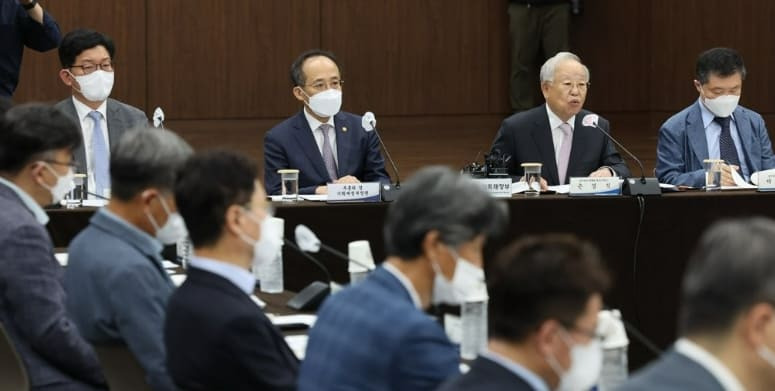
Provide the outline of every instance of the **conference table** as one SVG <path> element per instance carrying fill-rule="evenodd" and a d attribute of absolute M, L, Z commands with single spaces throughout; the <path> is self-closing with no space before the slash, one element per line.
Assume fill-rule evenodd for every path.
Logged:
<path fill-rule="evenodd" d="M 676 337 L 682 276 L 689 256 L 702 232 L 715 221 L 723 218 L 761 215 L 775 218 L 775 193 L 760 193 L 750 189 L 716 192 L 690 191 L 643 197 L 619 196 L 589 197 L 570 197 L 566 195 L 542 195 L 538 197 L 516 196 L 502 200 L 509 205 L 509 225 L 501 237 L 490 241 L 485 249 L 485 264 L 507 243 L 522 236 L 552 232 L 572 233 L 597 245 L 613 277 L 612 289 L 605 296 L 606 306 L 620 309 L 624 318 L 660 348 L 667 348 Z M 382 225 L 390 203 L 331 204 L 305 201 L 293 203 L 273 202 L 277 217 L 285 219 L 285 236 L 292 239 L 296 224 L 305 224 L 317 234 L 323 243 L 346 253 L 350 240 L 369 240 L 376 263 L 385 256 Z M 47 209 L 51 220 L 47 226 L 56 247 L 66 247 L 75 234 L 88 224 L 93 208 Z M 298 291 L 314 280 L 325 281 L 325 273 L 286 244 L 283 250 L 285 290 Z M 347 262 L 325 253 L 313 255 L 327 267 L 336 282 L 348 282 Z M 629 355 L 631 368 L 637 368 L 655 357 L 632 334 Z"/>

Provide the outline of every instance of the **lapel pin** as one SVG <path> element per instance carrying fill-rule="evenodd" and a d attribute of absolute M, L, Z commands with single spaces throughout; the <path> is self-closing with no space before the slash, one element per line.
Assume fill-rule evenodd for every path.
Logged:
<path fill-rule="evenodd" d="M 347 132 L 348 128 L 347 130 L 347 127 L 343 127 L 341 128 L 342 132 Z"/>

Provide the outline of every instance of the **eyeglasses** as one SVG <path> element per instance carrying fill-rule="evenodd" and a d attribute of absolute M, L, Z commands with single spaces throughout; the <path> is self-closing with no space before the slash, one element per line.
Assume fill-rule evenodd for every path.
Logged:
<path fill-rule="evenodd" d="M 586 92 L 590 85 L 590 82 L 580 82 L 565 81 L 557 83 L 562 90 L 568 92 L 572 91 L 574 87 L 580 92 Z"/>
<path fill-rule="evenodd" d="M 108 72 L 114 72 L 114 63 L 110 62 L 105 62 L 101 64 L 91 64 L 75 65 L 71 65 L 70 68 L 81 68 L 84 74 L 87 75 L 92 73 L 98 69 Z"/>
<path fill-rule="evenodd" d="M 48 160 L 41 160 L 46 163 L 69 167 L 75 170 L 79 167 L 77 163 L 73 161 L 67 162 L 61 162 L 56 160 L 50 159 L 46 159 Z"/>
<path fill-rule="evenodd" d="M 329 89 L 341 89 L 342 85 L 344 81 L 339 79 L 335 79 L 327 83 L 323 81 L 318 81 L 314 83 L 309 85 L 304 86 L 309 87 L 317 91 L 321 91 Z"/>

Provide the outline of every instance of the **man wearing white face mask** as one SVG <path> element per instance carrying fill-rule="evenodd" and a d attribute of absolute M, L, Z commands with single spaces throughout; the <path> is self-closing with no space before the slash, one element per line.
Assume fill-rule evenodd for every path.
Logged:
<path fill-rule="evenodd" d="M 42 206 L 57 203 L 72 186 L 72 152 L 81 141 L 76 124 L 55 108 L 42 105 L 24 105 L 10 109 L 0 121 L 0 234 L 0 322 L 13 343 L 26 369 L 31 390 L 90 390 L 107 388 L 94 350 L 80 335 L 65 311 L 65 294 L 62 278 L 63 269 L 54 257 L 52 242 L 44 226 L 49 220 Z"/>
<path fill-rule="evenodd" d="M 111 38 L 104 34 L 92 30 L 78 29 L 65 35 L 58 50 L 62 68 L 59 72 L 59 76 L 63 83 L 71 89 L 72 97 L 57 103 L 56 107 L 78 122 L 81 128 L 84 144 L 75 151 L 75 157 L 80 173 L 87 174 L 87 188 L 89 192 L 105 197 L 109 196 L 111 187 L 109 170 L 110 146 L 118 141 L 125 132 L 135 127 L 147 126 L 148 122 L 146 115 L 137 108 L 109 98 L 114 82 L 114 61 L 115 47 Z"/>
<path fill-rule="evenodd" d="M 695 86 L 699 94 L 698 101 L 668 119 L 661 127 L 658 141 L 656 174 L 660 182 L 697 187 L 705 186 L 705 174 L 703 159 L 723 159 L 725 163 L 722 168 L 722 186 L 734 186 L 733 171 L 737 172 L 746 182 L 754 172 L 775 168 L 775 158 L 766 126 L 761 115 L 747 108 L 738 105 L 746 72 L 742 57 L 735 50 L 726 48 L 713 48 L 701 54 L 697 60 Z"/>
<path fill-rule="evenodd" d="M 192 148 L 174 133 L 163 129 L 143 128 L 123 136 L 115 146 L 111 159 L 112 199 L 106 207 L 99 209 L 91 219 L 89 225 L 74 238 L 69 247 L 69 256 L 65 276 L 65 286 L 68 292 L 67 307 L 82 335 L 95 345 L 126 344 L 146 373 L 146 381 L 153 390 L 175 390 L 174 385 L 166 370 L 162 333 L 167 300 L 175 288 L 162 264 L 161 248 L 186 237 L 187 231 L 182 219 L 177 212 L 173 191 L 177 172 L 192 154 Z"/>
<path fill-rule="evenodd" d="M 720 221 L 711 226 L 703 235 L 689 260 L 683 281 L 679 319 L 679 331 L 681 335 L 672 348 L 652 364 L 634 375 L 630 381 L 621 387 L 622 391 L 658 390 L 663 391 L 694 390 L 714 391 L 775 390 L 775 220 L 758 217 Z"/>
<path fill-rule="evenodd" d="M 327 183 L 390 182 L 380 150 L 379 142 L 374 132 L 367 132 L 362 128 L 361 117 L 341 111 L 343 82 L 338 63 L 332 53 L 320 50 L 311 50 L 300 55 L 291 66 L 292 94 L 304 107 L 301 112 L 274 127 L 266 134 L 264 142 L 265 173 L 264 178 L 268 194 L 279 194 L 281 187 L 277 169 L 299 169 L 299 190 L 301 194 L 327 194 Z"/>
<path fill-rule="evenodd" d="M 602 306 L 602 296 L 609 283 L 609 278 L 603 266 L 596 248 L 569 235 L 548 235 L 522 238 L 503 250 L 489 269 L 488 289 L 489 295 L 489 348 L 474 361 L 468 373 L 450 381 L 439 389 L 445 391 L 468 390 L 514 390 L 523 391 L 573 390 L 588 391 L 596 384 L 602 365 L 602 350 L 595 336 L 597 315 Z"/>
<path fill-rule="evenodd" d="M 401 194 L 388 210 L 384 228 L 387 258 L 367 279 L 329 297 L 318 312 L 318 320 L 309 334 L 309 340 L 299 377 L 299 390 L 434 390 L 446 379 L 459 373 L 459 353 L 449 340 L 440 324 L 424 312 L 431 304 L 442 302 L 457 304 L 473 290 L 480 287 L 484 279 L 482 250 L 487 238 L 500 231 L 507 219 L 506 205 L 485 193 L 469 178 L 447 168 L 438 166 L 422 169 L 407 182 Z"/>

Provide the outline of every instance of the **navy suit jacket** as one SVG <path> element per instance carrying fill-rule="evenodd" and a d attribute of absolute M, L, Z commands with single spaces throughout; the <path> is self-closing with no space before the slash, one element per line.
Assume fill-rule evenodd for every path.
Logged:
<path fill-rule="evenodd" d="M 433 390 L 446 379 L 459 373 L 459 360 L 457 351 L 438 322 L 414 306 L 409 294 L 399 280 L 380 266 L 366 280 L 329 297 L 320 309 L 316 323 L 309 334 L 309 339 L 299 378 L 299 390 Z"/>
<path fill-rule="evenodd" d="M 295 390 L 298 360 L 287 345 L 282 335 L 253 300 L 228 280 L 211 272 L 189 267 L 186 282 L 170 297 L 164 333 L 168 370 L 176 384 L 184 390 Z"/>
<path fill-rule="evenodd" d="M 636 373 L 623 385 L 616 391 L 649 391 L 653 390 L 668 391 L 701 390 L 706 391 L 724 391 L 723 387 L 712 374 L 699 364 L 674 350 L 672 350 L 661 356 L 658 360 Z"/>
<path fill-rule="evenodd" d="M 316 187 L 326 185 L 330 180 L 321 154 L 304 113 L 300 112 L 272 128 L 265 136 L 264 147 L 265 172 L 264 177 L 266 192 L 271 195 L 281 193 L 281 184 L 277 169 L 299 169 L 299 190 L 301 194 L 314 194 Z M 351 175 L 363 182 L 375 182 L 390 183 L 390 178 L 385 169 L 378 139 L 374 132 L 366 132 L 361 125 L 361 117 L 345 112 L 340 112 L 334 116 L 336 139 L 338 177 Z"/>
<path fill-rule="evenodd" d="M 492 146 L 491 151 L 498 150 L 502 153 L 512 155 L 508 167 L 509 175 L 519 178 L 523 176 L 522 162 L 539 162 L 543 164 L 541 174 L 550 186 L 560 184 L 551 130 L 545 103 L 532 109 L 514 114 L 504 120 Z M 586 177 L 602 166 L 612 167 L 618 176 L 629 177 L 630 171 L 618 152 L 614 144 L 595 127 L 582 126 L 582 118 L 592 112 L 582 109 L 575 117 L 571 150 L 565 183 L 569 182 L 569 177 Z M 600 127 L 610 134 L 608 121 L 600 117 L 598 123 Z"/>
<path fill-rule="evenodd" d="M 156 239 L 123 222 L 118 221 L 116 216 L 109 216 L 104 208 L 97 211 L 91 219 L 89 225 L 74 238 L 69 247 L 68 265 L 65 272 L 65 287 L 68 293 L 66 304 L 68 310 L 83 336 L 95 345 L 126 344 L 146 372 L 146 381 L 155 391 L 177 389 L 166 371 L 163 335 L 164 319 L 167 301 L 174 289 L 174 285 L 163 267 L 160 253 L 163 247 Z"/>
<path fill-rule="evenodd" d="M 705 185 L 705 173 L 702 161 L 709 158 L 708 148 L 699 100 L 668 119 L 660 128 L 657 149 L 657 159 L 656 174 L 660 182 L 686 186 L 701 187 Z M 775 168 L 775 160 L 770 139 L 763 119 L 760 114 L 739 105 L 732 114 L 742 143 L 743 156 L 751 173 L 768 169 Z"/>
<path fill-rule="evenodd" d="M 31 388 L 45 387 L 52 390 L 90 390 L 105 387 L 105 382 L 97 357 L 92 348 L 80 335 L 75 325 L 66 315 L 65 304 L 65 292 L 62 285 L 63 270 L 54 256 L 51 240 L 45 228 L 38 222 L 13 190 L 4 184 L 0 184 L 0 264 L 0 319 L 19 353 L 28 373 Z"/>
<path fill-rule="evenodd" d="M 499 364 L 487 358 L 479 356 L 472 364 L 469 372 L 445 382 L 437 391 L 496 390 L 525 391 L 535 391 L 523 378 Z"/>

